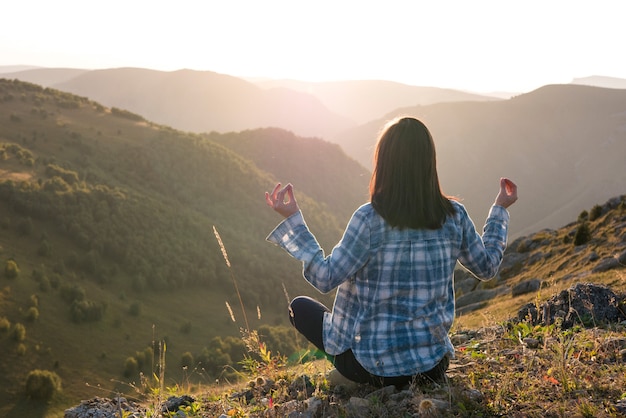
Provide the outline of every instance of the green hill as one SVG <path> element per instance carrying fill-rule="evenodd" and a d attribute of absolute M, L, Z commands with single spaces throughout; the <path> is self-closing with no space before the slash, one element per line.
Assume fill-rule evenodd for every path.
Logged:
<path fill-rule="evenodd" d="M 116 108 L 107 108 L 88 99 L 18 81 L 0 80 L 0 256 L 2 268 L 15 264 L 20 273 L 1 275 L 0 317 L 10 324 L 0 339 L 3 359 L 0 363 L 0 402 L 6 410 L 21 392 L 27 372 L 37 368 L 53 370 L 62 378 L 65 395 L 74 399 L 94 393 L 84 384 L 110 386 L 109 379 L 128 381 L 123 375 L 126 359 L 150 347 L 155 339 L 168 341 L 168 357 L 177 365 L 185 352 L 200 356 L 216 337 L 238 336 L 243 320 L 232 278 L 236 280 L 251 326 L 287 324 L 285 290 L 290 295 L 317 293 L 301 277 L 301 265 L 264 240 L 281 218 L 265 205 L 263 194 L 277 182 L 298 179 L 298 197 L 310 225 L 326 249 L 338 241 L 345 225 L 348 206 L 354 204 L 356 194 L 352 194 L 347 205 L 342 198 L 316 191 L 315 172 L 290 173 L 288 165 L 280 170 L 281 179 L 217 142 L 235 141 L 237 136 L 195 135 L 152 123 L 138 115 Z M 327 173 L 341 190 L 344 179 L 356 178 L 366 194 L 365 170 L 339 152 L 327 161 L 319 159 L 313 168 Z M 279 130 L 259 130 L 260 142 L 274 135 L 290 137 L 291 143 L 303 145 L 280 150 L 281 159 L 295 161 L 310 151 L 310 141 Z M 229 272 L 213 231 L 214 225 L 218 229 L 233 267 Z M 183 379 L 182 367 L 172 367 L 171 379 Z M 12 336 L 18 323 L 26 330 L 24 339 Z M 225 301 L 233 308 L 237 323 L 232 324 Z M 207 372 L 197 378 L 211 381 L 216 377 Z M 253 130 L 241 135 L 243 139 L 257 136 Z"/>

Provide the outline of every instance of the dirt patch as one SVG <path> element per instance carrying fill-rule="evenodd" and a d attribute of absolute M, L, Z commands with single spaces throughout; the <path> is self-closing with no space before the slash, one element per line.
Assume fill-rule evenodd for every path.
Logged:
<path fill-rule="evenodd" d="M 0 179 L 5 179 L 21 181 L 25 181 L 30 179 L 33 177 L 32 173 L 22 172 L 16 172 L 5 170 L 0 169 Z"/>

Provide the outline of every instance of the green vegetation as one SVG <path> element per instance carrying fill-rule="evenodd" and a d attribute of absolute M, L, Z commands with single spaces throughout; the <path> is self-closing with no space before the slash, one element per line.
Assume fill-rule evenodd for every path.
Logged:
<path fill-rule="evenodd" d="M 26 385 L 25 389 L 26 395 L 34 399 L 41 400 L 47 400 L 57 393 L 61 392 L 62 388 L 62 379 L 54 372 L 46 370 L 34 370 L 29 372 L 26 379 Z"/>
<path fill-rule="evenodd" d="M 180 359 L 186 351 L 193 354 L 195 368 L 211 353 L 211 339 L 239 338 L 239 330 L 229 319 L 223 303 L 237 298 L 221 258 L 221 252 L 210 231 L 217 224 L 236 267 L 241 300 L 245 303 L 251 326 L 270 324 L 274 327 L 286 323 L 284 288 L 295 295 L 314 293 L 302 279 L 299 263 L 286 261 L 281 252 L 263 241 L 279 218 L 264 206 L 263 191 L 274 186 L 277 178 L 205 135 L 195 135 L 156 125 L 121 109 L 112 110 L 80 97 L 18 81 L 0 80 L 0 121 L 0 159 L 0 254 L 4 272 L 0 289 L 0 320 L 0 349 L 7 354 L 0 364 L 0 387 L 8 387 L 15 381 L 24 380 L 29 369 L 53 369 L 64 381 L 64 395 L 75 400 L 95 395 L 87 383 L 110 387 L 109 380 L 123 377 L 125 359 L 134 355 L 124 348 L 150 343 L 153 325 L 174 340 L 169 348 L 171 357 Z M 312 228 L 318 230 L 320 239 L 327 249 L 339 239 L 343 225 L 323 201 L 307 196 L 305 182 L 298 197 Z M 212 360 L 205 363 L 215 370 L 215 376 L 201 370 L 189 377 L 176 360 L 167 378 L 210 382 L 219 376 L 225 363 Z M 0 393 L 0 416 L 10 410 L 13 401 Z M 234 364 L 243 359 L 246 350 L 232 351 Z M 37 307 L 26 301 L 35 293 L 41 301 Z M 263 310 L 263 321 L 254 317 L 254 308 Z M 85 380 L 65 379 L 79 374 Z M 344 167 L 337 159 L 331 164 Z"/>

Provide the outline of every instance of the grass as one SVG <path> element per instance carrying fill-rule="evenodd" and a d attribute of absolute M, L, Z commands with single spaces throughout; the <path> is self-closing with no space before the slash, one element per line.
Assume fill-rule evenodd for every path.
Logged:
<path fill-rule="evenodd" d="M 179 386 L 167 394 L 191 394 L 195 400 L 185 416 L 198 417 L 225 415 L 235 417 L 274 417 L 285 416 L 293 411 L 315 410 L 316 416 L 335 417 L 431 416 L 452 417 L 480 416 L 485 417 L 620 417 L 616 407 L 617 401 L 626 398 L 626 364 L 622 350 L 626 345 L 626 324 L 607 324 L 601 327 L 585 328 L 578 326 L 565 330 L 556 325 L 546 326 L 530 326 L 526 324 L 500 323 L 463 333 L 472 337 L 457 345 L 456 356 L 448 372 L 448 382 L 442 385 L 410 386 L 401 391 L 392 388 L 378 389 L 363 385 L 348 387 L 331 385 L 325 376 L 332 367 L 328 361 L 320 360 L 300 365 L 264 369 L 261 373 L 247 374 L 247 381 L 235 384 L 209 385 L 199 388 L 193 393 L 186 392 Z M 312 384 L 307 388 L 298 384 L 306 375 Z M 527 342 L 529 337 L 539 342 L 534 349 Z M 154 398 L 145 404 L 155 405 Z M 149 408 L 146 416 L 152 416 Z"/>
<path fill-rule="evenodd" d="M 236 417 L 252 417 L 283 416 L 295 411 L 330 417 L 369 416 L 422 416 L 463 417 L 467 416 L 554 417 L 619 417 L 618 401 L 626 398 L 626 322 L 618 324 L 596 324 L 591 321 L 585 321 L 591 328 L 578 325 L 564 330 L 559 322 L 549 325 L 533 325 L 529 323 L 504 320 L 502 312 L 509 312 L 507 318 L 520 307 L 533 299 L 538 305 L 544 299 L 571 285 L 571 281 L 554 279 L 547 288 L 536 294 L 513 298 L 501 298 L 485 312 L 475 313 L 462 318 L 470 321 L 457 321 L 452 338 L 456 340 L 456 357 L 451 364 L 446 384 L 420 386 L 412 385 L 400 392 L 395 388 L 378 389 L 360 385 L 347 389 L 341 386 L 332 386 L 325 376 L 332 366 L 326 359 L 293 367 L 275 360 L 265 348 L 258 335 L 247 327 L 242 335 L 250 352 L 261 360 L 247 359 L 248 384 L 218 385 L 200 388 L 193 395 L 196 400 L 186 416 L 200 417 L 224 415 Z M 592 276 L 595 282 L 623 283 L 623 272 L 619 270 Z M 215 230 L 226 264 L 230 266 L 225 248 Z M 464 324 L 482 320 L 482 327 L 465 328 Z M 306 380 L 312 383 L 307 387 L 298 383 Z M 236 288 L 236 281 L 231 271 L 231 277 Z"/>

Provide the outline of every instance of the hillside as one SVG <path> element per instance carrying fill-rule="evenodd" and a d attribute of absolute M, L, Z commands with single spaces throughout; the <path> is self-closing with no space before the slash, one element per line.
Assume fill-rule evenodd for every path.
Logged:
<path fill-rule="evenodd" d="M 271 127 L 286 129 L 303 136 L 316 136 L 327 139 L 344 130 L 377 118 L 400 107 L 430 104 L 440 102 L 499 100 L 495 98 L 443 88 L 411 86 L 387 81 L 374 80 L 310 83 L 286 80 L 262 81 L 246 80 L 218 73 L 186 70 L 166 72 L 135 68 L 92 70 L 45 68 L 37 68 L 3 74 L 7 77 L 55 88 L 89 98 L 105 105 L 126 109 L 144 116 L 149 120 L 178 129 L 197 132 L 226 132 Z"/>
<path fill-rule="evenodd" d="M 206 136 L 211 140 L 224 145 L 243 157 L 251 160 L 261 169 L 271 174 L 284 183 L 292 182 L 298 194 L 301 190 L 308 196 L 321 203 L 335 215 L 342 225 L 346 225 L 355 209 L 369 199 L 368 189 L 371 173 L 345 154 L 339 146 L 316 138 L 299 139 L 292 133 L 274 128 L 260 130 L 244 131 L 239 133 L 221 134 L 213 133 Z"/>
<path fill-rule="evenodd" d="M 66 396 L 74 398 L 93 391 L 84 384 L 109 386 L 109 379 L 124 380 L 125 361 L 161 339 L 168 340 L 167 354 L 175 365 L 187 351 L 195 356 L 212 355 L 211 341 L 236 334 L 244 319 L 232 279 L 236 280 L 251 325 L 285 325 L 285 294 L 317 294 L 301 277 L 301 265 L 264 240 L 280 218 L 266 206 L 262 195 L 280 179 L 208 137 L 178 131 L 148 121 L 141 116 L 118 108 L 108 108 L 91 100 L 31 84 L 1 79 L 0 92 L 0 255 L 5 274 L 1 277 L 0 316 L 8 325 L 0 340 L 0 348 L 5 355 L 0 363 L 0 416 L 11 408 L 28 372 L 35 368 L 52 369 L 63 379 Z M 306 189 L 314 190 L 315 172 L 309 172 L 299 184 L 298 198 L 308 222 L 326 249 L 338 241 L 345 226 L 334 213 L 344 210 L 341 196 L 307 196 Z M 319 159 L 314 167 L 341 182 L 344 175 L 355 180 L 363 169 L 329 143 L 329 162 Z M 310 140 L 297 137 L 285 131 L 273 130 L 274 135 L 289 137 L 292 147 L 279 153 L 289 162 L 308 152 Z M 228 270 L 212 228 L 217 227 L 233 268 Z M 238 323 L 232 324 L 224 302 L 229 302 Z M 184 370 L 175 368 L 170 378 L 181 379 Z M 201 379 L 212 379 L 207 360 L 207 370 Z M 291 179 L 288 166 L 279 174 Z M 258 130 L 261 142 L 268 131 Z M 26 336 L 14 334 L 21 327 Z M 254 139 L 254 130 L 244 136 Z M 238 344 L 231 349 L 242 353 Z"/>
<path fill-rule="evenodd" d="M 574 85 L 551 85 L 507 100 L 488 102 L 443 103 L 399 109 L 378 119 L 330 139 L 342 146 L 346 153 L 365 165 L 370 161 L 377 134 L 386 121 L 397 115 L 410 115 L 423 120 L 430 129 L 437 147 L 438 168 L 444 192 L 461 198 L 476 222 L 482 222 L 497 190 L 497 179 L 504 176 L 514 179 L 519 186 L 520 200 L 512 210 L 511 232 L 514 237 L 545 228 L 558 228 L 576 217 L 581 207 L 587 207 L 625 192 L 626 170 L 623 157 L 626 153 L 626 90 L 607 89 Z"/>
<path fill-rule="evenodd" d="M 113 69 L 82 71 L 84 70 L 40 69 L 4 74 L 4 78 L 12 78 L 43 85 L 88 98 L 106 106 L 122 108 L 141 115 L 154 122 L 180 130 L 196 132 L 226 132 L 269 127 L 279 127 L 304 136 L 328 137 L 332 134 L 356 125 L 353 121 L 331 112 L 315 96 L 283 88 L 264 89 L 240 78 L 208 71 L 181 70 L 168 72 L 136 68 L 119 68 Z"/>

